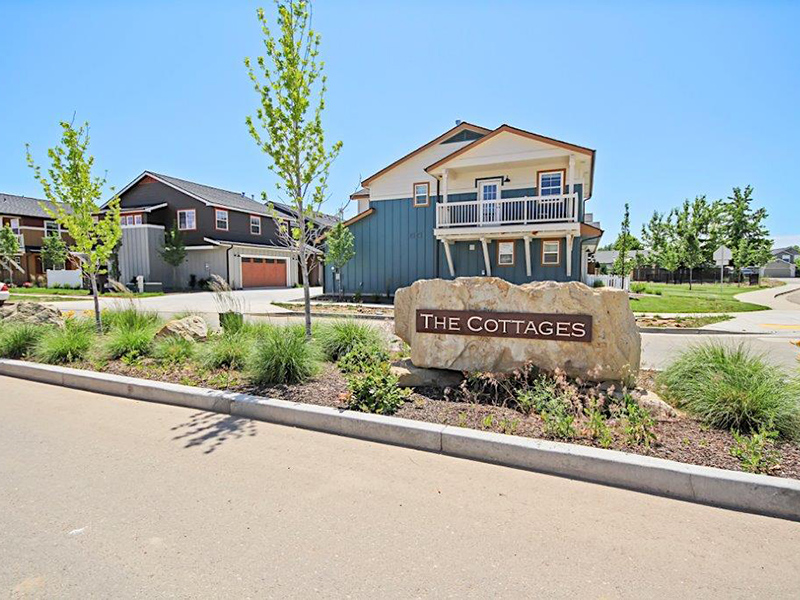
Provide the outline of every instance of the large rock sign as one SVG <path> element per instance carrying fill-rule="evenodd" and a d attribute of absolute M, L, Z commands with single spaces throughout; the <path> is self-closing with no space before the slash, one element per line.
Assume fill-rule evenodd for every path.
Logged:
<path fill-rule="evenodd" d="M 571 376 L 597 381 L 624 381 L 639 372 L 641 340 L 625 291 L 604 288 L 593 289 L 579 282 L 559 283 L 549 281 L 515 285 L 498 278 L 472 277 L 452 280 L 421 280 L 397 291 L 395 299 L 395 325 L 397 335 L 411 346 L 411 362 L 419 367 L 469 371 L 508 372 L 530 361 L 543 370 L 561 369 Z"/>

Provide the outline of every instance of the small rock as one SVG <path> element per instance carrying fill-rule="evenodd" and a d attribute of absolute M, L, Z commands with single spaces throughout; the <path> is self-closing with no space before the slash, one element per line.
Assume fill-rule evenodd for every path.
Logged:
<path fill-rule="evenodd" d="M 422 368 L 414 366 L 410 360 L 395 361 L 391 367 L 391 373 L 398 377 L 398 385 L 401 387 L 436 387 L 440 388 L 449 387 L 457 387 L 461 382 L 463 377 L 460 372 L 438 369 Z"/>
<path fill-rule="evenodd" d="M 633 393 L 634 400 L 635 398 L 640 406 L 648 410 L 657 418 L 674 418 L 678 416 L 678 412 L 671 406 L 662 399 L 655 392 L 648 390 L 638 390 Z"/>
<path fill-rule="evenodd" d="M 188 340 L 201 341 L 207 339 L 208 333 L 208 328 L 204 319 L 195 315 L 191 315 L 181 319 L 175 319 L 168 322 L 158 331 L 155 337 L 160 338 L 170 336 L 177 336 Z"/>
<path fill-rule="evenodd" d="M 44 325 L 64 327 L 64 320 L 60 310 L 40 303 L 23 301 L 13 305 L 0 309 L 0 320 L 9 323 L 23 323 L 35 325 Z"/>

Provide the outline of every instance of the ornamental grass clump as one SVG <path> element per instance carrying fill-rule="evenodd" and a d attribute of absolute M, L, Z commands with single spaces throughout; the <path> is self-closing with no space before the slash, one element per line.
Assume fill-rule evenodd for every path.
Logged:
<path fill-rule="evenodd" d="M 783 438 L 800 439 L 800 394 L 797 380 L 790 381 L 779 368 L 769 365 L 761 356 L 754 354 L 743 345 L 730 347 L 715 343 L 708 343 L 686 350 L 658 377 L 657 383 L 663 396 L 674 405 L 696 416 L 711 426 L 748 433 L 768 428 L 776 430 Z"/>
<path fill-rule="evenodd" d="M 199 358 L 201 363 L 205 368 L 212 369 L 225 368 L 240 369 L 245 366 L 253 344 L 251 336 L 239 332 L 230 334 L 224 333 L 211 336 L 203 346 Z"/>
<path fill-rule="evenodd" d="M 132 327 L 113 327 L 105 337 L 103 344 L 103 355 L 110 360 L 125 358 L 131 360 L 149 355 L 152 351 L 155 332 L 155 326 L 140 326 Z"/>
<path fill-rule="evenodd" d="M 103 311 L 102 318 L 104 330 L 109 331 L 116 329 L 137 329 L 154 328 L 161 323 L 157 312 L 141 310 L 132 305 L 127 307 L 119 309 Z"/>
<path fill-rule="evenodd" d="M 24 323 L 4 325 L 0 332 L 0 358 L 20 359 L 28 356 L 34 349 L 37 342 L 45 331 L 43 327 L 31 324 Z"/>
<path fill-rule="evenodd" d="M 155 342 L 152 353 L 153 357 L 163 363 L 171 365 L 177 365 L 185 363 L 192 359 L 196 355 L 197 349 L 197 344 L 193 340 L 184 338 L 179 336 L 169 336 Z"/>
<path fill-rule="evenodd" d="M 93 323 L 87 320 L 68 319 L 63 328 L 56 328 L 48 330 L 37 342 L 34 352 L 34 356 L 38 361 L 50 364 L 58 364 L 78 361 L 87 357 L 95 342 L 94 328 Z"/>
<path fill-rule="evenodd" d="M 379 348 L 385 348 L 386 343 L 380 332 L 372 326 L 349 319 L 321 325 L 315 330 L 315 338 L 321 349 L 326 360 L 335 362 L 355 348 L 361 346 Z"/>
<path fill-rule="evenodd" d="M 256 339 L 249 361 L 249 371 L 251 380 L 257 385 L 292 384 L 305 382 L 317 372 L 319 367 L 318 350 L 315 345 L 306 340 L 304 327 L 294 325 L 265 330 L 263 334 Z"/>

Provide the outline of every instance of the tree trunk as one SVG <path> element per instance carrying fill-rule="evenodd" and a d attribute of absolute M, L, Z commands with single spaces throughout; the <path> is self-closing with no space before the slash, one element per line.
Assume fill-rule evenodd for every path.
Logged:
<path fill-rule="evenodd" d="M 689 269 L 689 290 L 692 290 L 693 276 L 693 270 L 691 266 Z"/>
<path fill-rule="evenodd" d="M 102 335 L 103 332 L 102 327 L 102 321 L 99 302 L 99 297 L 97 283 L 97 278 L 96 274 L 92 274 L 88 277 L 90 277 L 94 306 L 96 327 L 98 335 Z"/>
<path fill-rule="evenodd" d="M 311 341 L 311 316 L 310 293 L 307 258 L 304 249 L 300 251 L 301 268 L 301 272 L 303 276 L 304 306 L 306 339 Z"/>

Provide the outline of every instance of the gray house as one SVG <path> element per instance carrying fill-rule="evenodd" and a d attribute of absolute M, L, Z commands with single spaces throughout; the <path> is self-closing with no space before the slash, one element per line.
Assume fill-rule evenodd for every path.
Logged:
<path fill-rule="evenodd" d="M 126 283 L 142 275 L 148 288 L 183 289 L 207 279 L 213 274 L 220 276 L 234 289 L 260 287 L 291 287 L 300 281 L 299 265 L 296 253 L 280 240 L 277 218 L 291 221 L 295 218 L 292 208 L 282 204 L 274 204 L 275 214 L 265 205 L 245 195 L 149 171 L 145 171 L 119 192 L 123 235 L 119 255 L 120 279 Z M 186 260 L 177 270 L 177 276 L 173 282 L 173 269 L 160 258 L 159 249 L 163 247 L 165 231 L 172 228 L 174 223 L 180 231 L 188 251 Z M 322 231 L 336 221 L 333 217 L 320 214 L 312 224 Z M 315 286 L 320 279 L 321 261 L 314 261 L 310 283 Z"/>
<path fill-rule="evenodd" d="M 356 254 L 339 275 L 344 294 L 392 296 L 396 290 L 419 279 L 470 276 L 495 276 L 517 283 L 541 280 L 581 281 L 587 272 L 589 254 L 595 250 L 603 231 L 584 208 L 593 191 L 595 150 L 504 125 L 492 130 L 460 121 L 456 126 L 365 179 L 362 188 L 350 197 L 358 203 L 358 214 L 346 223 L 354 236 Z M 330 268 L 325 270 L 325 292 L 336 290 L 335 275 Z"/>

